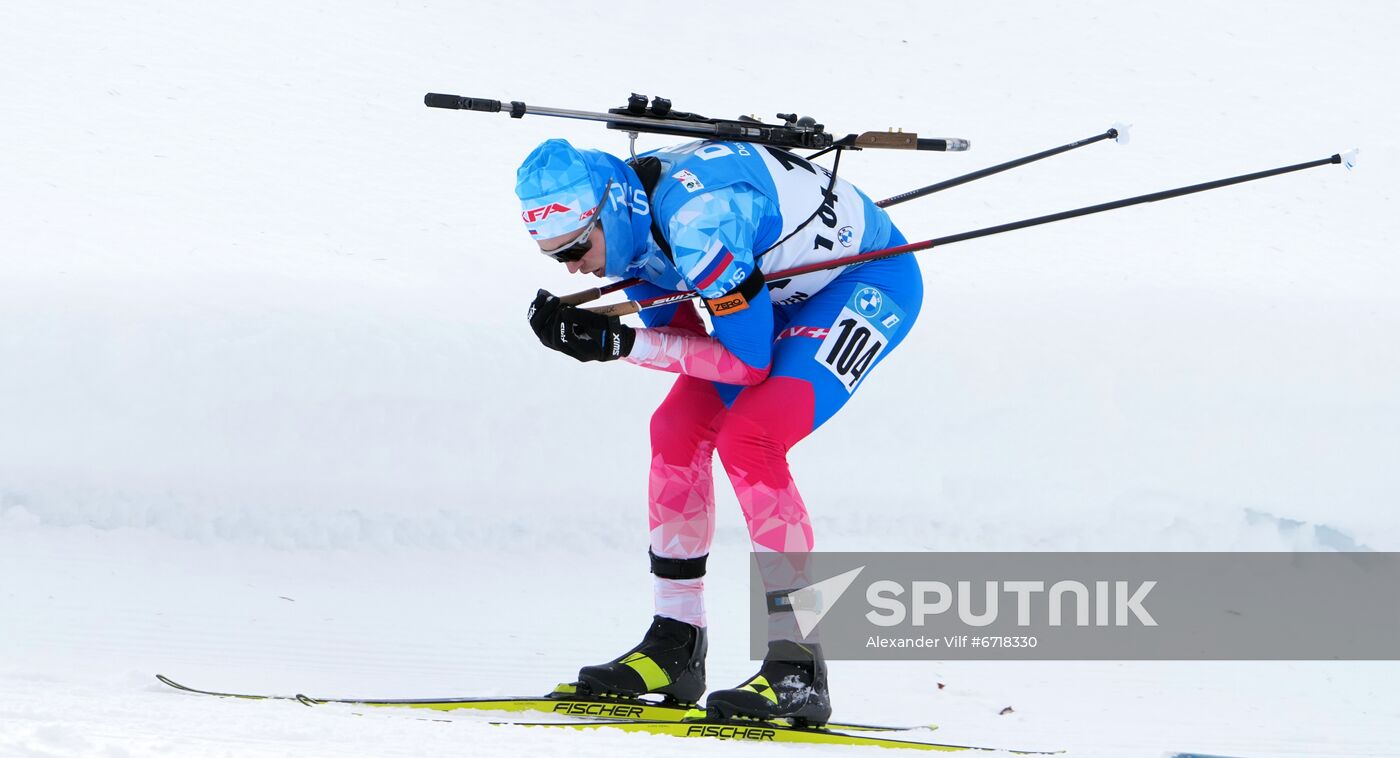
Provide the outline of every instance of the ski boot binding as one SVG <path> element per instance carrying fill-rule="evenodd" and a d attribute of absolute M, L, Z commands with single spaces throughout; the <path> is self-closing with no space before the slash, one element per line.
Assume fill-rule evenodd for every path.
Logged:
<path fill-rule="evenodd" d="M 832 711 L 828 689 L 826 664 L 819 645 L 782 640 L 770 642 L 768 652 L 759 672 L 738 687 L 712 692 L 706 699 L 706 715 L 712 719 L 749 718 L 763 720 L 786 720 L 794 726 L 818 727 L 827 723 Z"/>
<path fill-rule="evenodd" d="M 578 691 L 582 694 L 600 696 L 639 697 L 646 694 L 659 694 L 665 697 L 664 702 L 685 705 L 696 704 L 705 691 L 705 658 L 707 650 L 706 630 L 680 621 L 655 615 L 651 626 L 639 644 L 613 661 L 603 664 L 583 667 L 579 673 Z"/>

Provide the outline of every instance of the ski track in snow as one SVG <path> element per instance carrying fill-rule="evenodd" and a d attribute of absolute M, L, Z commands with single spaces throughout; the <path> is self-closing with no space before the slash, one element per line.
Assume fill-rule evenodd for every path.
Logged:
<path fill-rule="evenodd" d="M 612 732 L 573 734 L 490 726 L 481 715 L 418 715 L 192 697 L 155 683 L 158 671 L 193 686 L 236 691 L 389 697 L 536 694 L 633 644 L 650 614 L 650 576 L 644 573 L 646 420 L 668 377 L 624 367 L 579 366 L 540 351 L 520 318 L 537 285 L 568 292 L 584 286 L 526 252 L 511 188 L 517 160 L 549 135 L 621 153 L 626 139 L 591 124 L 426 110 L 420 96 L 430 90 L 600 111 L 641 90 L 710 116 L 808 112 L 838 133 L 889 127 L 972 139 L 968 154 L 853 153 L 841 173 L 879 198 L 1133 121 L 1130 146 L 1099 145 L 894 209 L 895 222 L 914 240 L 1362 148 L 1356 172 L 1334 167 L 922 253 L 928 293 L 920 325 L 848 409 L 792 454 L 822 550 L 1398 550 L 1400 327 L 1400 216 L 1394 210 L 1400 10 L 1386 3 L 1072 3 L 805 5 L 488 4 L 69 2 L 0 5 L 0 491 L 0 756 L 247 756 L 853 754 L 848 748 L 715 743 Z M 1179 749 L 1244 757 L 1400 756 L 1396 662 L 836 662 L 831 667 L 838 719 L 938 725 L 937 742 L 1067 750 L 1067 757 L 1152 756 Z M 710 578 L 712 684 L 747 677 L 745 533 L 732 496 L 722 485 Z M 648 41 L 631 57 L 599 53 L 627 39 Z"/>

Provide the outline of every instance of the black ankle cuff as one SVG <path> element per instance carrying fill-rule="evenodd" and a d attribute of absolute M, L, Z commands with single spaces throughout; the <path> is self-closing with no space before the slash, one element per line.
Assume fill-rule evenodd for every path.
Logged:
<path fill-rule="evenodd" d="M 677 580 L 695 579 L 702 578 L 706 572 L 706 562 L 708 554 L 689 559 L 667 558 L 658 556 L 649 549 L 650 567 L 650 572 L 659 578 Z"/>

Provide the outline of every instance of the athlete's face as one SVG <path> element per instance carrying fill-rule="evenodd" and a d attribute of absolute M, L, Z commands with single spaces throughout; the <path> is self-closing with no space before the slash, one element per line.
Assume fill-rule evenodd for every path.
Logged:
<path fill-rule="evenodd" d="M 579 260 L 564 262 L 570 273 L 580 273 L 603 277 L 606 260 L 606 243 L 602 225 L 595 225 L 587 239 L 591 247 Z M 537 241 L 542 252 L 553 250 L 569 243 L 577 236 L 577 231 L 556 237 Z"/>

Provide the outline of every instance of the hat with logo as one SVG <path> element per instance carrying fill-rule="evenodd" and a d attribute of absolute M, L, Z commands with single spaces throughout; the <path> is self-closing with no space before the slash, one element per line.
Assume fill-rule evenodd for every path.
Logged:
<path fill-rule="evenodd" d="M 598 221 L 606 240 L 605 276 L 621 278 L 644 276 L 650 281 L 660 282 L 662 277 L 673 276 L 677 287 L 681 280 L 663 251 L 652 241 L 650 200 L 636 171 L 619 158 L 599 150 L 578 150 L 564 139 L 550 139 L 540 145 L 527 156 L 517 172 L 516 192 L 522 203 L 522 218 L 533 239 L 546 240 L 580 230 L 593 219 L 588 215 L 598 205 L 606 186 L 611 200 L 602 204 Z"/>
<path fill-rule="evenodd" d="M 522 210 L 521 217 L 533 239 L 548 239 L 581 229 L 601 198 L 602 181 L 595 188 L 592 173 L 583 155 L 564 139 L 550 139 L 540 145 L 527 156 L 517 172 L 516 193 L 521 202 Z"/>

